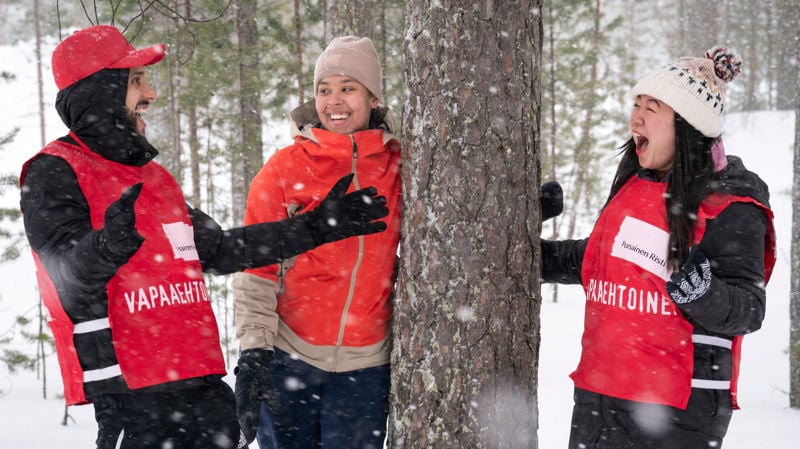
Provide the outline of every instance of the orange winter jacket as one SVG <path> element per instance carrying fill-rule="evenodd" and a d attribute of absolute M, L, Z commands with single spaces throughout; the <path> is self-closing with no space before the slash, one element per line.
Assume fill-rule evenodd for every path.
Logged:
<path fill-rule="evenodd" d="M 279 220 L 317 207 L 337 180 L 348 172 L 356 173 L 350 191 L 370 186 L 377 187 L 379 194 L 386 197 L 389 214 L 385 219 L 387 230 L 381 233 L 350 238 L 321 246 L 298 256 L 289 263 L 247 270 L 233 279 L 237 305 L 236 326 L 242 349 L 273 346 L 297 355 L 302 360 L 324 370 L 338 372 L 377 366 L 388 362 L 390 347 L 389 322 L 392 311 L 391 297 L 398 244 L 401 201 L 400 144 L 386 129 L 372 129 L 341 135 L 310 126 L 300 128 L 293 144 L 280 150 L 270 158 L 253 180 L 248 197 L 244 224 Z"/>

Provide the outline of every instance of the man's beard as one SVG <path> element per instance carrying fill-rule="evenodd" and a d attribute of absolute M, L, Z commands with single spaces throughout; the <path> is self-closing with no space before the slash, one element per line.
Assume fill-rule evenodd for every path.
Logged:
<path fill-rule="evenodd" d="M 140 133 L 138 130 L 138 118 L 136 113 L 131 111 L 126 107 L 125 122 L 126 126 L 129 131 L 133 134 L 142 139 L 146 139 L 144 132 Z"/>

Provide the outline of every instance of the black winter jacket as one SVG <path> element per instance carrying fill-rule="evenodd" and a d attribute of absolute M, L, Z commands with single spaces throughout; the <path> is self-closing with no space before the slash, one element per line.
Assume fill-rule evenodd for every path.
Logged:
<path fill-rule="evenodd" d="M 32 248 L 52 274 L 61 299 L 70 303 L 65 309 L 73 322 L 83 322 L 107 314 L 106 284 L 124 262 L 115 262 L 96 237 L 99 231 L 92 230 L 89 206 L 72 169 L 64 159 L 50 155 L 37 155 L 28 163 L 22 187 L 21 207 L 26 235 Z M 88 77 L 59 92 L 56 104 L 59 113 L 70 130 L 93 151 L 111 161 L 134 166 L 144 166 L 159 153 L 144 138 L 136 134 L 134 126 L 125 115 L 128 69 L 107 69 Z M 313 246 L 307 230 L 288 221 L 225 230 L 204 212 L 186 205 L 193 226 L 195 243 L 203 271 L 214 274 L 226 274 L 281 261 Z M 76 339 L 75 343 L 84 369 L 108 365 L 108 359 L 116 359 L 110 340 L 110 332 L 98 332 L 90 339 Z M 98 394 L 130 391 L 117 376 L 108 382 L 93 382 L 95 390 L 86 392 L 88 398 Z M 191 379 L 145 389 L 170 389 L 205 382 L 210 379 Z M 68 135 L 59 139 L 74 144 L 75 140 Z"/>
<path fill-rule="evenodd" d="M 712 272 L 712 285 L 707 295 L 699 300 L 677 306 L 695 329 L 695 333 L 720 337 L 730 340 L 735 336 L 749 333 L 760 329 L 765 313 L 765 236 L 771 229 L 770 221 L 762 208 L 750 203 L 733 203 L 708 223 L 699 248 L 711 262 Z M 548 283 L 582 284 L 581 274 L 583 259 L 588 239 L 555 241 L 541 240 L 542 264 L 542 281 Z M 766 184 L 754 173 L 747 171 L 738 157 L 728 156 L 728 166 L 713 177 L 711 190 L 753 198 L 769 208 L 769 193 Z M 695 374 L 711 380 L 723 372 L 730 373 L 730 355 L 715 348 L 704 347 L 699 350 L 696 344 L 695 357 Z"/>

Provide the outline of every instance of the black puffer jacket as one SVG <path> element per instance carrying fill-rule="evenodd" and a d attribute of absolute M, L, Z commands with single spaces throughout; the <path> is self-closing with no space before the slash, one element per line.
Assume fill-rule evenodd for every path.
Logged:
<path fill-rule="evenodd" d="M 730 340 L 734 337 L 758 330 L 764 318 L 766 305 L 765 284 L 765 237 L 772 232 L 771 221 L 763 209 L 751 203 L 733 203 L 708 223 L 699 248 L 712 264 L 712 285 L 707 296 L 689 303 L 677 305 L 687 320 L 693 325 L 695 334 L 715 336 Z M 542 261 L 542 281 L 552 283 L 581 284 L 581 269 L 588 239 L 581 240 L 541 241 Z M 769 193 L 766 184 L 755 174 L 746 170 L 739 158 L 728 155 L 728 166 L 716 174 L 712 182 L 712 190 L 752 198 L 769 208 Z M 731 352 L 718 346 L 695 344 L 695 378 L 729 381 L 731 373 Z"/>
<path fill-rule="evenodd" d="M 755 331 L 761 327 L 765 311 L 764 270 L 765 236 L 768 232 L 769 220 L 762 209 L 750 203 L 734 203 L 709 222 L 699 248 L 710 260 L 715 281 L 712 288 L 712 294 L 697 302 L 678 306 L 690 322 L 710 334 L 730 337 Z M 542 240 L 542 282 L 580 284 L 583 257 L 588 239 L 551 241 Z M 747 171 L 738 157 L 728 156 L 728 167 L 715 175 L 712 185 L 712 190 L 753 198 L 765 206 L 769 207 L 769 193 L 766 184 L 754 173 Z"/>

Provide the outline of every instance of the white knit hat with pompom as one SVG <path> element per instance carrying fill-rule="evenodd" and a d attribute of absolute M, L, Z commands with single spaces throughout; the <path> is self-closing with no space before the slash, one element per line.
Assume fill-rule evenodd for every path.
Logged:
<path fill-rule="evenodd" d="M 722 46 L 716 46 L 706 51 L 704 58 L 683 57 L 640 79 L 631 92 L 634 99 L 640 95 L 648 95 L 666 103 L 690 124 L 704 135 L 712 138 L 720 136 L 722 129 L 722 117 L 726 102 L 725 83 L 730 82 L 740 73 L 742 62 L 736 51 Z"/>

